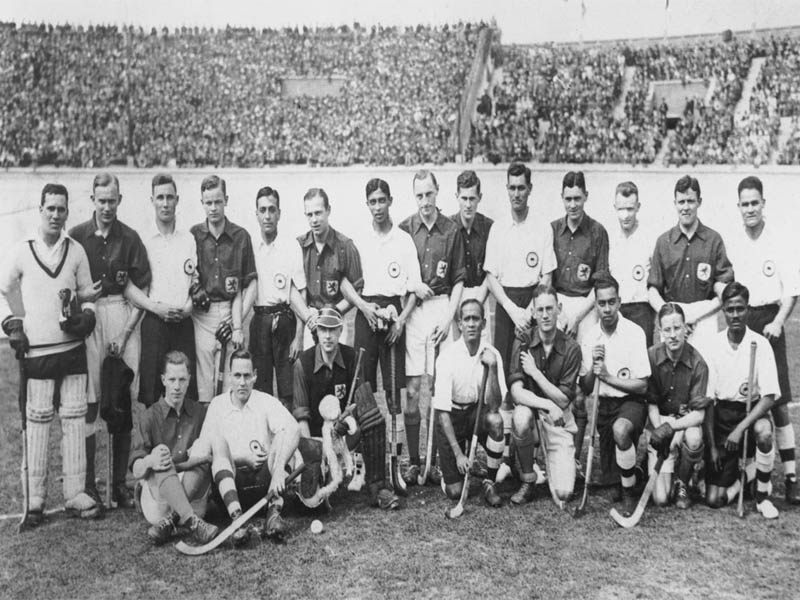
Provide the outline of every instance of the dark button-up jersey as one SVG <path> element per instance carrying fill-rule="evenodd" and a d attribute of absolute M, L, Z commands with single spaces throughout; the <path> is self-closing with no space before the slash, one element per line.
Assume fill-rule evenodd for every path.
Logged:
<path fill-rule="evenodd" d="M 194 226 L 190 230 L 195 239 L 197 247 L 199 281 L 212 301 L 231 301 L 240 290 L 244 290 L 256 276 L 256 265 L 250 236 L 245 229 L 231 222 L 226 217 L 224 229 L 217 239 L 209 230 L 207 220 Z"/>
<path fill-rule="evenodd" d="M 605 228 L 598 222 L 585 214 L 574 233 L 568 228 L 566 216 L 552 222 L 553 240 L 558 265 L 553 275 L 553 285 L 558 292 L 570 297 L 587 296 L 592 289 L 594 279 L 598 273 L 608 273 L 609 238 Z"/>

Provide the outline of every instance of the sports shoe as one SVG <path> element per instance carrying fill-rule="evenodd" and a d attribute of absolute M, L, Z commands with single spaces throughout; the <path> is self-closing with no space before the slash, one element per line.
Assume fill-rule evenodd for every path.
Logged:
<path fill-rule="evenodd" d="M 193 513 L 186 523 L 189 529 L 190 541 L 197 545 L 203 545 L 209 543 L 218 535 L 219 531 L 218 527 L 208 523 Z"/>
<path fill-rule="evenodd" d="M 778 511 L 769 499 L 765 499 L 756 504 L 757 510 L 764 518 L 769 519 L 776 519 L 779 515 Z"/>
<path fill-rule="evenodd" d="M 622 513 L 624 517 L 630 517 L 636 509 L 637 501 L 633 488 L 628 488 L 622 487 Z"/>
<path fill-rule="evenodd" d="M 488 479 L 484 479 L 482 483 L 483 492 L 485 501 L 488 506 L 496 508 L 502 506 L 502 499 L 496 491 L 493 482 Z"/>
<path fill-rule="evenodd" d="M 522 505 L 531 502 L 535 496 L 535 482 L 522 482 L 518 490 L 511 496 L 510 501 L 516 505 Z"/>
<path fill-rule="evenodd" d="M 678 480 L 676 485 L 675 500 L 675 504 L 677 508 L 682 509 L 686 509 L 691 508 L 692 502 L 689 496 L 688 491 L 686 484 L 682 481 Z"/>
<path fill-rule="evenodd" d="M 498 469 L 495 479 L 495 483 L 501 483 L 512 474 L 511 468 L 507 463 L 503 462 Z"/>
<path fill-rule="evenodd" d="M 403 479 L 408 486 L 413 486 L 418 484 L 418 479 L 420 475 L 421 471 L 420 465 L 415 464 L 411 464 L 405 471 L 402 475 Z"/>
<path fill-rule="evenodd" d="M 128 489 L 124 482 L 114 485 L 112 492 L 112 500 L 118 508 L 129 509 L 135 508 L 135 506 L 132 491 Z"/>
<path fill-rule="evenodd" d="M 794 505 L 800 504 L 800 497 L 798 494 L 798 484 L 796 476 L 790 476 L 785 478 L 785 497 L 787 504 Z"/>
<path fill-rule="evenodd" d="M 103 517 L 101 507 L 85 492 L 81 492 L 66 502 L 65 503 L 65 512 L 68 517 L 87 519 L 97 519 Z"/>
<path fill-rule="evenodd" d="M 286 523 L 280 515 L 280 506 L 273 504 L 268 507 L 266 519 L 266 525 L 264 535 L 274 541 L 279 542 L 284 541 L 284 540 L 288 534 L 288 527 Z"/>
<path fill-rule="evenodd" d="M 246 524 L 245 524 L 234 532 L 231 536 L 231 540 L 234 547 L 240 547 L 244 545 L 249 541 L 250 533 L 250 527 Z M 242 515 L 241 508 L 230 515 L 233 522 Z"/>
<path fill-rule="evenodd" d="M 28 528 L 33 528 L 37 527 L 43 523 L 45 519 L 44 513 L 42 509 L 38 509 L 32 510 L 30 508 L 24 522 L 24 526 Z"/>
<path fill-rule="evenodd" d="M 398 496 L 393 493 L 390 489 L 382 488 L 376 494 L 375 504 L 379 509 L 386 510 L 394 510 L 398 509 L 400 504 Z"/>
<path fill-rule="evenodd" d="M 432 465 L 428 474 L 426 483 L 428 483 L 434 486 L 440 486 L 443 480 L 441 471 L 438 465 Z"/>
<path fill-rule="evenodd" d="M 536 484 L 542 484 L 547 482 L 547 477 L 546 472 L 541 469 L 538 464 L 534 462 L 533 470 L 536 475 Z"/>
<path fill-rule="evenodd" d="M 167 542 L 172 537 L 177 534 L 177 529 L 176 525 L 178 518 L 177 513 L 173 513 L 163 518 L 157 523 L 151 526 L 147 531 L 147 535 L 155 545 L 161 545 Z"/>

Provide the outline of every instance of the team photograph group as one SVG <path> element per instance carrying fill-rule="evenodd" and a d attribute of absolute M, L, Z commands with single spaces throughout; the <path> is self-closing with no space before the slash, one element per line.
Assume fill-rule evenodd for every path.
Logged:
<path fill-rule="evenodd" d="M 473 478 L 488 510 L 509 504 L 523 511 L 544 481 L 558 507 L 581 512 L 593 485 L 615 487 L 613 517 L 623 528 L 635 525 L 648 502 L 686 510 L 698 501 L 714 508 L 751 501 L 763 519 L 778 519 L 771 484 L 776 461 L 781 464 L 786 505 L 799 504 L 785 328 L 800 290 L 800 266 L 782 251 L 764 217 L 765 190 L 758 176 L 742 177 L 736 191 L 741 222 L 737 237 L 726 239 L 703 223 L 701 181 L 690 175 L 679 176 L 673 190 L 676 224 L 655 239 L 642 233 L 637 183 L 620 181 L 613 200 L 619 227 L 609 232 L 585 211 L 589 188 L 583 171 L 567 171 L 561 185 L 564 216 L 547 223 L 528 202 L 536 181 L 528 165 L 513 161 L 506 171 L 507 216 L 496 223 L 480 212 L 481 182 L 474 170 L 461 171 L 456 180 L 457 213 L 445 216 L 438 207 L 439 182 L 431 169 L 411 175 L 416 213 L 394 216 L 392 190 L 383 178 L 366 181 L 363 200 L 370 214 L 351 239 L 330 226 L 331 203 L 323 187 L 310 188 L 301 200 L 309 231 L 296 239 L 280 232 L 281 192 L 265 185 L 250 200 L 260 236 L 256 239 L 226 216 L 226 180 L 208 174 L 196 190 L 181 190 L 166 172 L 152 177 L 151 228 L 136 232 L 117 217 L 124 193 L 113 173 L 99 173 L 92 179 L 93 216 L 85 223 L 69 224 L 70 190 L 56 182 L 42 187 L 38 222 L 5 258 L 0 277 L 1 325 L 19 362 L 21 407 L 25 431 L 23 478 L 26 506 L 20 527 L 37 528 L 46 520 L 49 435 L 56 413 L 60 419 L 63 507 L 69 516 L 96 520 L 110 507 L 140 511 L 154 545 L 183 537 L 182 552 L 199 554 L 228 541 L 239 547 L 256 535 L 282 542 L 293 527 L 281 514 L 286 499 L 295 498 L 311 510 L 326 503 L 339 486 L 366 495 L 377 510 L 398 510 L 412 485 L 440 486 L 451 517 L 460 516 Z M 106 498 L 96 488 L 98 429 L 109 433 Z M 197 195 L 207 218 L 194 225 L 176 222 L 178 201 Z M 230 520 L 203 520 L 211 503 Z M 495 487 L 508 478 L 518 482 L 506 498 Z M 431 406 L 419 401 L 427 385 Z M 480 445 L 486 465 L 475 457 Z"/>

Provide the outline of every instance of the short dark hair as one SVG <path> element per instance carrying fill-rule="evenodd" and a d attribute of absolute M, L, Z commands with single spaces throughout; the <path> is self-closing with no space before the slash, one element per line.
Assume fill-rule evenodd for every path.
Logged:
<path fill-rule="evenodd" d="M 423 181 L 428 178 L 430 178 L 436 190 L 438 191 L 439 185 L 437 180 L 433 172 L 429 170 L 425 169 L 419 169 L 415 174 L 413 178 L 412 184 L 417 181 Z"/>
<path fill-rule="evenodd" d="M 56 183 L 47 183 L 43 188 L 41 193 L 40 206 L 44 205 L 46 195 L 56 195 L 65 196 L 68 205 L 69 199 L 67 188 L 64 185 Z"/>
<path fill-rule="evenodd" d="M 738 186 L 738 195 L 741 195 L 741 192 L 745 189 L 753 189 L 759 192 L 759 193 L 763 198 L 763 185 L 761 181 L 758 177 L 754 176 L 747 176 L 741 180 Z"/>
<path fill-rule="evenodd" d="M 678 193 L 685 193 L 690 190 L 694 190 L 699 199 L 701 196 L 701 190 L 699 182 L 697 179 L 687 174 L 681 177 L 676 183 L 674 189 L 674 196 Z"/>
<path fill-rule="evenodd" d="M 158 186 L 171 184 L 177 195 L 177 187 L 172 175 L 168 174 L 159 173 L 154 176 L 152 180 L 151 187 L 151 192 Z"/>
<path fill-rule="evenodd" d="M 277 208 L 280 209 L 280 197 L 278 191 L 274 189 L 269 186 L 264 186 L 258 190 L 256 197 L 256 208 L 258 208 L 258 202 L 260 198 L 265 197 L 271 197 L 275 198 L 276 202 Z"/>
<path fill-rule="evenodd" d="M 324 206 L 326 209 L 330 209 L 329 199 L 327 194 L 323 188 L 310 188 L 306 193 L 303 198 L 304 202 L 309 201 L 315 198 L 315 197 L 319 197 L 323 199 Z"/>
<path fill-rule="evenodd" d="M 201 193 L 208 190 L 217 189 L 217 188 L 222 189 L 223 195 L 227 195 L 226 189 L 226 185 L 225 180 L 221 178 L 216 175 L 209 175 L 202 180 L 201 185 Z"/>
<path fill-rule="evenodd" d="M 546 295 L 552 295 L 558 303 L 558 295 L 556 289 L 551 285 L 537 285 L 534 289 L 532 297 L 533 303 L 538 297 Z"/>
<path fill-rule="evenodd" d="M 120 189 L 119 182 L 118 178 L 114 175 L 106 172 L 97 174 L 94 178 L 92 186 L 92 193 L 98 187 L 107 187 L 113 184 L 119 194 Z"/>
<path fill-rule="evenodd" d="M 252 355 L 249 350 L 244 348 L 240 348 L 233 351 L 231 355 L 228 363 L 229 367 L 231 366 L 233 361 L 237 359 L 248 360 L 252 363 L 250 364 L 253 365 L 253 359 Z"/>
<path fill-rule="evenodd" d="M 515 177 L 524 176 L 526 184 L 530 187 L 531 181 L 531 171 L 524 163 L 518 162 L 512 162 L 509 166 L 507 170 L 507 180 L 511 177 Z"/>
<path fill-rule="evenodd" d="M 636 184 L 630 181 L 626 181 L 620 183 L 616 186 L 615 195 L 621 195 L 626 198 L 630 197 L 631 195 L 635 195 L 638 202 L 639 194 L 638 188 Z"/>
<path fill-rule="evenodd" d="M 459 311 L 459 322 L 463 317 L 463 311 L 465 307 L 471 304 L 475 304 L 479 307 L 482 319 L 485 319 L 485 316 L 483 304 L 474 298 L 469 298 L 460 302 Z"/>
<path fill-rule="evenodd" d="M 724 306 L 724 303 L 733 298 L 740 296 L 749 304 L 749 289 L 744 285 L 736 281 L 729 282 L 723 290 L 721 297 Z"/>
<path fill-rule="evenodd" d="M 180 365 L 185 365 L 191 376 L 191 362 L 187 355 L 180 351 L 170 351 L 165 355 L 161 373 L 165 375 L 168 364 Z"/>
<path fill-rule="evenodd" d="M 584 173 L 581 171 L 568 171 L 562 179 L 562 191 L 569 187 L 579 187 L 584 194 L 587 192 Z"/>
<path fill-rule="evenodd" d="M 477 187 L 477 192 L 480 196 L 481 190 L 481 182 L 474 170 L 466 170 L 458 175 L 456 183 L 457 183 L 457 193 L 462 189 L 468 189 L 473 187 Z"/>
<path fill-rule="evenodd" d="M 609 272 L 604 272 L 595 276 L 593 288 L 596 295 L 599 290 L 613 288 L 619 296 L 619 283 Z"/>
<path fill-rule="evenodd" d="M 661 325 L 662 319 L 666 316 L 674 314 L 679 314 L 685 324 L 685 320 L 686 321 L 684 312 L 682 308 L 679 304 L 672 302 L 664 303 L 658 313 L 657 318 L 659 326 Z"/>
<path fill-rule="evenodd" d="M 378 190 L 382 191 L 387 197 L 391 197 L 391 194 L 389 185 L 385 180 L 378 178 L 373 178 L 368 181 L 365 188 L 365 194 L 367 198 L 373 193 Z"/>

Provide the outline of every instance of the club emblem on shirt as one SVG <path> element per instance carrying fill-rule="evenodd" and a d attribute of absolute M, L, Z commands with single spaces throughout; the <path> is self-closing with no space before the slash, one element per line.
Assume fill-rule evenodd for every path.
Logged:
<path fill-rule="evenodd" d="M 626 367 L 623 367 L 618 371 L 617 376 L 618 378 L 623 379 L 630 379 L 631 376 L 630 369 Z"/>
<path fill-rule="evenodd" d="M 697 267 L 697 278 L 701 281 L 708 281 L 711 275 L 711 266 L 707 263 L 699 263 Z"/>
<path fill-rule="evenodd" d="M 276 273 L 273 279 L 274 284 L 277 289 L 284 289 L 286 285 L 286 276 L 280 273 Z"/>
<path fill-rule="evenodd" d="M 585 264 L 579 264 L 577 271 L 577 277 L 579 281 L 588 281 L 590 277 L 591 273 L 591 269 L 589 265 Z"/>
<path fill-rule="evenodd" d="M 539 263 L 539 258 L 536 252 L 532 251 L 526 254 L 526 263 L 528 267 L 532 268 L 536 268 Z"/>
<path fill-rule="evenodd" d="M 347 384 L 336 384 L 334 387 L 334 395 L 340 400 L 345 399 L 347 390 Z"/>
<path fill-rule="evenodd" d="M 387 269 L 388 273 L 391 278 L 398 278 L 401 272 L 401 268 L 399 264 L 395 260 L 389 264 Z"/>
<path fill-rule="evenodd" d="M 644 266 L 637 265 L 633 268 L 632 275 L 635 281 L 640 281 L 644 278 L 645 272 Z"/>
<path fill-rule="evenodd" d="M 263 446 L 259 441 L 254 439 L 250 441 L 249 446 L 252 453 L 257 454 L 264 454 L 266 453 Z"/>
<path fill-rule="evenodd" d="M 749 382 L 745 381 L 740 385 L 738 392 L 739 390 L 739 395 L 744 398 L 746 398 L 748 394 L 748 383 Z"/>
<path fill-rule="evenodd" d="M 334 280 L 325 280 L 325 289 L 326 295 L 330 296 L 334 296 L 338 293 L 339 289 L 339 282 Z"/>
<path fill-rule="evenodd" d="M 447 274 L 448 267 L 448 263 L 445 261 L 439 261 L 437 264 L 436 273 L 437 277 L 441 278 L 445 278 Z"/>
<path fill-rule="evenodd" d="M 238 277 L 233 276 L 225 278 L 225 292 L 229 294 L 234 294 L 238 292 L 239 285 L 239 281 Z"/>
<path fill-rule="evenodd" d="M 191 276 L 196 272 L 196 266 L 193 260 L 190 258 L 185 261 L 183 265 L 183 270 L 185 274 Z"/>
<path fill-rule="evenodd" d="M 763 274 L 767 277 L 772 277 L 775 272 L 775 265 L 774 261 L 768 259 L 764 263 L 762 269 Z"/>
<path fill-rule="evenodd" d="M 125 286 L 127 282 L 128 278 L 128 273 L 125 271 L 116 271 L 115 277 L 115 281 L 117 285 L 121 286 Z"/>

